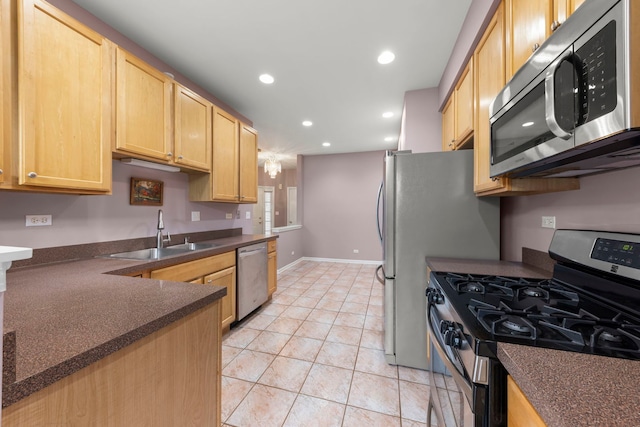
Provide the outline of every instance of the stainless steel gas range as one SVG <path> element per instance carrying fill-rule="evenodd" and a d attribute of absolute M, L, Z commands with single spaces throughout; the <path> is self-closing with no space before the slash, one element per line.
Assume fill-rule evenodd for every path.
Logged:
<path fill-rule="evenodd" d="M 556 230 L 548 252 L 556 262 L 552 279 L 492 276 L 431 271 L 427 292 L 427 320 L 432 350 L 440 355 L 458 388 L 458 398 L 449 398 L 436 387 L 432 377 L 428 419 L 436 418 L 439 426 L 506 426 L 506 373 L 497 357 L 497 342 L 503 342 L 628 359 L 640 360 L 640 235 L 576 230 Z"/>

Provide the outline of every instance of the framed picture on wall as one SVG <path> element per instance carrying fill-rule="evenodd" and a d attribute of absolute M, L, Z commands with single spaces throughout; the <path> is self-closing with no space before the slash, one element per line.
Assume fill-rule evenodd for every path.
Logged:
<path fill-rule="evenodd" d="M 130 201 L 130 205 L 163 206 L 163 182 L 161 181 L 131 177 Z"/>

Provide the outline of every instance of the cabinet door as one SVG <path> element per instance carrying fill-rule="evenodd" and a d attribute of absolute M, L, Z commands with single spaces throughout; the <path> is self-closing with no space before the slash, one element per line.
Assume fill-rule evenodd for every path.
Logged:
<path fill-rule="evenodd" d="M 213 285 L 227 287 L 227 295 L 221 299 L 221 308 L 222 328 L 224 328 L 232 323 L 236 317 L 236 267 L 231 267 L 203 277 L 204 279 L 204 285 Z"/>
<path fill-rule="evenodd" d="M 536 1 L 522 0 L 507 0 L 506 5 L 507 22 L 509 23 L 508 35 L 510 36 L 509 51 L 509 55 L 511 59 L 508 72 L 509 79 L 527 60 L 535 49 L 541 45 L 551 33 L 551 29 L 553 6 L 553 0 L 540 0 Z"/>
<path fill-rule="evenodd" d="M 507 421 L 508 427 L 546 427 L 546 424 L 515 382 L 510 375 L 507 378 Z"/>
<path fill-rule="evenodd" d="M 212 200 L 237 202 L 239 198 L 238 146 L 239 148 L 238 122 L 236 118 L 222 110 L 214 107 L 213 128 L 213 151 L 211 179 Z"/>
<path fill-rule="evenodd" d="M 277 254 L 274 250 L 274 252 L 268 252 L 268 268 L 267 266 L 268 274 L 268 296 L 270 297 L 277 289 Z"/>
<path fill-rule="evenodd" d="M 471 58 L 464 71 L 455 89 L 455 147 L 459 148 L 467 142 L 471 137 L 473 133 L 473 114 L 474 110 L 473 77 L 473 59 Z"/>
<path fill-rule="evenodd" d="M 445 105 L 442 111 L 442 151 L 450 151 L 454 149 L 455 141 L 455 114 L 454 101 L 455 95 L 453 92 Z"/>
<path fill-rule="evenodd" d="M 116 148 L 118 152 L 136 154 L 155 160 L 169 162 L 173 156 L 171 149 L 171 81 L 168 76 L 136 57 L 122 49 L 117 48 L 117 122 L 116 126 L 117 130 Z"/>
<path fill-rule="evenodd" d="M 257 203 L 257 194 L 258 180 L 257 176 L 258 168 L 257 156 L 258 150 L 257 132 L 253 128 L 241 123 L 240 128 L 239 170 L 240 198 L 240 202 L 245 203 Z"/>
<path fill-rule="evenodd" d="M 9 9 L 10 2 L 6 1 L 0 1 L 0 48 L 3 53 L 0 57 L 0 66 L 3 72 L 0 75 L 0 177 L 0 186 L 5 180 L 5 174 L 8 173 L 8 160 L 7 156 L 9 152 L 8 147 L 5 150 L 5 144 L 9 144 L 13 137 L 10 124 L 11 114 L 11 104 L 12 100 L 10 88 L 11 88 L 11 79 L 12 55 L 4 54 L 6 52 L 11 52 L 11 45 L 9 41 L 11 36 L 10 29 L 11 27 Z"/>
<path fill-rule="evenodd" d="M 503 4 L 501 4 L 489 24 L 474 53 L 475 75 L 475 111 L 476 117 L 474 139 L 474 190 L 478 192 L 500 188 L 504 186 L 503 179 L 493 181 L 490 177 L 490 136 L 489 105 L 505 84 L 505 65 L 504 22 Z"/>
<path fill-rule="evenodd" d="M 509 0 L 506 2 L 507 12 L 507 21 L 509 25 L 508 35 L 510 36 L 510 41 L 509 46 L 511 61 L 508 74 L 509 79 L 527 61 L 535 49 L 543 43 L 551 33 L 551 28 L 553 8 L 553 0 L 526 1 Z"/>
<path fill-rule="evenodd" d="M 112 128 L 112 101 L 111 86 L 113 46 L 107 39 L 42 1 L 36 0 L 18 1 L 18 63 L 19 143 L 19 184 L 37 186 L 100 191 L 111 191 L 111 156 L 110 152 Z"/>
<path fill-rule="evenodd" d="M 174 84 L 175 96 L 175 134 L 174 139 L 175 163 L 204 171 L 210 171 L 212 138 L 212 106 L 210 102 L 179 84 Z"/>

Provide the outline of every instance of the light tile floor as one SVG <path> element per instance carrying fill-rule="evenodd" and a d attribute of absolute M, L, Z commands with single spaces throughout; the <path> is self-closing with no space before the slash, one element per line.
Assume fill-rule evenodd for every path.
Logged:
<path fill-rule="evenodd" d="M 375 266 L 370 265 L 305 261 L 283 272 L 278 279 L 278 289 L 271 301 L 223 337 L 222 419 L 225 426 L 249 427 L 310 426 L 381 426 L 426 427 L 426 410 L 429 397 L 429 378 L 426 371 L 386 364 L 383 350 L 383 287 L 375 278 Z M 439 375 L 437 384 L 445 394 L 454 388 L 450 377 Z"/>

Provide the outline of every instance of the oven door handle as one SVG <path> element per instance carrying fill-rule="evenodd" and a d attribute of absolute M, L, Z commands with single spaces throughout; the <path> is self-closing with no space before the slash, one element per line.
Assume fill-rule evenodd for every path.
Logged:
<path fill-rule="evenodd" d="M 566 140 L 570 139 L 572 136 L 572 132 L 564 130 L 557 121 L 555 104 L 556 98 L 556 94 L 555 79 L 556 73 L 562 62 L 573 57 L 573 52 L 572 48 L 570 48 L 562 53 L 549 68 L 545 77 L 545 119 L 550 131 L 559 138 Z"/>
<path fill-rule="evenodd" d="M 473 403 L 472 386 L 464 374 L 464 370 L 456 360 L 456 357 L 451 350 L 447 351 L 450 348 L 444 344 L 443 338 L 439 330 L 435 324 L 439 324 L 437 314 L 435 314 L 435 309 L 432 313 L 432 303 L 428 303 L 427 307 L 428 325 L 429 332 L 434 339 L 434 348 L 436 349 L 448 371 L 452 374 L 456 383 L 464 394 L 469 403 L 473 408 Z"/>

